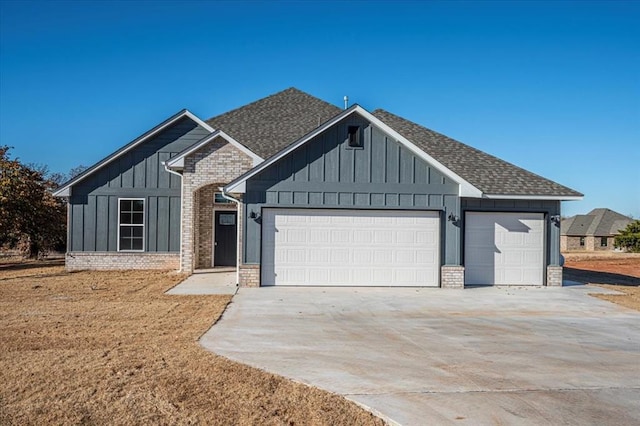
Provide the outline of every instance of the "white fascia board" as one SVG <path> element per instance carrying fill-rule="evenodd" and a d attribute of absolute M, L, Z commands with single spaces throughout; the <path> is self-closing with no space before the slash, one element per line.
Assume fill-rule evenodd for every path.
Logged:
<path fill-rule="evenodd" d="M 396 139 L 416 155 L 436 168 L 440 172 L 455 182 L 459 184 L 459 197 L 479 198 L 483 195 L 482 191 L 471 184 L 448 168 L 400 134 L 392 128 L 364 109 L 358 106 L 358 112 L 382 130 Z"/>
<path fill-rule="evenodd" d="M 69 197 L 71 194 L 71 188 L 68 186 L 66 186 L 62 188 L 53 192 L 52 194 L 57 197 Z"/>
<path fill-rule="evenodd" d="M 562 201 L 576 201 L 583 200 L 584 196 L 554 196 L 532 195 L 513 195 L 491 194 L 484 194 L 482 198 L 495 199 L 501 199 L 524 200 L 539 200 Z"/>
<path fill-rule="evenodd" d="M 184 167 L 184 159 L 189 155 L 206 145 L 217 137 L 221 137 L 222 138 L 252 159 L 252 164 L 255 166 L 265 161 L 246 147 L 221 130 L 216 130 L 209 134 L 174 157 L 166 162 L 166 166 L 173 169 L 179 169 Z"/>
<path fill-rule="evenodd" d="M 190 118 L 199 125 L 207 130 L 207 131 L 212 132 L 215 130 L 209 125 L 205 122 L 189 111 L 187 110 L 186 109 L 184 115 Z"/>
<path fill-rule="evenodd" d="M 327 122 L 326 122 L 297 141 L 291 144 L 279 152 L 237 178 L 224 187 L 224 191 L 228 193 L 244 193 L 246 188 L 245 181 L 285 156 L 339 121 L 353 113 L 360 106 L 354 105 Z"/>
<path fill-rule="evenodd" d="M 459 184 L 459 196 L 463 197 L 476 198 L 482 197 L 482 191 L 472 185 L 436 160 L 414 144 L 360 106 L 356 104 L 351 107 L 319 127 L 299 140 L 265 161 L 261 164 L 230 183 L 224 188 L 228 192 L 241 192 L 238 187 L 248 179 L 263 170 L 267 167 L 296 149 L 308 141 L 346 117 L 356 112 L 369 121 L 374 125 L 391 136 L 416 155 L 430 164 L 443 174 L 455 182 Z"/>
<path fill-rule="evenodd" d="M 65 185 L 53 192 L 53 195 L 59 197 L 70 196 L 70 187 L 78 183 L 95 172 L 133 149 L 173 124 L 184 117 L 188 117 L 207 131 L 212 132 L 213 128 L 186 109 L 171 117 L 148 132 L 133 140 L 126 148 L 107 157 L 97 163 L 75 178 L 66 183 Z"/>

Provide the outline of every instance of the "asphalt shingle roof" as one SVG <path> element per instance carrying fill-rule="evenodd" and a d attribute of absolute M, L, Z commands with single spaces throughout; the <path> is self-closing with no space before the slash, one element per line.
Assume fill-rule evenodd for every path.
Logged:
<path fill-rule="evenodd" d="M 223 131 L 264 159 L 268 158 L 276 153 L 286 146 L 302 137 L 341 112 L 340 108 L 310 95 L 295 88 L 290 88 L 236 109 L 212 118 L 205 121 L 215 129 Z"/>
<path fill-rule="evenodd" d="M 598 208 L 593 210 L 585 215 L 577 215 L 563 220 L 561 224 L 561 235 L 576 236 L 605 236 L 616 235 L 630 223 L 633 222 L 631 218 L 606 208 Z"/>
<path fill-rule="evenodd" d="M 493 156 L 381 109 L 377 109 L 372 114 L 419 147 L 435 159 L 486 194 L 505 195 L 561 196 L 583 196 L 576 191 L 540 176 Z"/>
<path fill-rule="evenodd" d="M 442 164 L 486 194 L 503 195 L 559 196 L 582 196 L 579 192 L 542 177 L 405 119 L 378 108 L 372 114 L 419 147 Z M 261 157 L 267 159 L 343 111 L 338 107 L 294 88 L 290 88 L 247 105 L 212 118 L 205 121 L 215 129 L 220 129 Z"/>

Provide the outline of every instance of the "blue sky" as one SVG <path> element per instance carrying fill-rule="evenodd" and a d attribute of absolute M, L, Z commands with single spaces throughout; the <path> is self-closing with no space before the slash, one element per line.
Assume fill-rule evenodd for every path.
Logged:
<path fill-rule="evenodd" d="M 0 0 L 0 142 L 14 147 L 13 154 L 25 162 L 45 163 L 54 171 L 67 172 L 74 166 L 93 164 L 184 107 L 205 119 L 292 86 L 340 106 L 344 95 L 369 110 L 383 108 L 584 193 L 584 201 L 563 203 L 563 215 L 585 213 L 596 207 L 606 207 L 640 218 L 640 2 L 187 2 L 33 2 Z"/>

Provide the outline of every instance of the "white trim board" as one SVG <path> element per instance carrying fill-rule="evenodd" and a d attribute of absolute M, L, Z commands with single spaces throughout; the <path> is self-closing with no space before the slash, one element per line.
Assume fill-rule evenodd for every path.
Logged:
<path fill-rule="evenodd" d="M 75 185 L 110 163 L 133 149 L 181 119 L 187 117 L 206 130 L 210 132 L 215 130 L 205 122 L 186 109 L 182 110 L 142 135 L 135 139 L 124 147 L 99 161 L 79 175 L 69 181 L 52 193 L 58 197 L 67 197 L 71 195 L 71 187 Z"/>
<path fill-rule="evenodd" d="M 117 199 L 118 208 L 117 209 L 118 214 L 117 229 L 117 252 L 130 253 L 138 253 L 145 252 L 146 248 L 146 237 L 147 233 L 146 231 L 147 225 L 146 221 L 147 217 L 147 205 L 145 198 L 132 198 L 124 197 Z M 120 245 L 120 230 L 121 226 L 138 226 L 142 227 L 143 231 L 142 240 L 142 250 L 137 250 L 132 249 L 130 250 L 121 250 Z M 121 209 L 120 202 L 123 201 L 143 201 L 143 224 L 121 224 Z"/>
<path fill-rule="evenodd" d="M 201 139 L 169 160 L 165 161 L 165 167 L 175 170 L 181 170 L 184 166 L 184 159 L 189 155 L 196 151 L 215 139 L 217 137 L 221 137 L 233 146 L 251 158 L 253 162 L 253 166 L 257 165 L 264 161 L 264 160 L 246 147 L 221 130 L 215 130 L 210 134 Z"/>

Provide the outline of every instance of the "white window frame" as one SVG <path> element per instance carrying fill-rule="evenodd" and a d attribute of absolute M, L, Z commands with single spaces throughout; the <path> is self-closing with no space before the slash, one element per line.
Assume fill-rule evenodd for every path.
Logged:
<path fill-rule="evenodd" d="M 117 252 L 144 252 L 146 248 L 146 237 L 145 233 L 146 223 L 146 198 L 118 198 L 118 207 L 117 214 L 118 212 L 117 241 Z M 143 230 L 142 243 L 142 249 L 138 250 L 120 249 L 120 236 L 121 224 L 120 220 L 121 214 L 121 201 L 143 201 L 143 224 L 123 224 L 126 226 L 141 226 Z"/>

